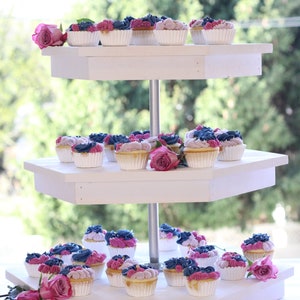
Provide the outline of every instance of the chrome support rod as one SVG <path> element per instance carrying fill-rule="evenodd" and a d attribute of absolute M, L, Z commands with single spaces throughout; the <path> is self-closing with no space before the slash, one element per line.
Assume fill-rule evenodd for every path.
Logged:
<path fill-rule="evenodd" d="M 158 238 L 159 238 L 158 234 L 159 222 L 158 207 L 158 203 L 152 203 L 148 205 L 148 226 L 149 244 L 149 248 L 150 264 L 155 267 L 159 268 L 159 259 Z M 150 130 L 151 136 L 157 136 L 160 131 L 160 122 L 159 99 L 160 91 L 159 86 L 160 88 L 159 80 L 150 80 L 149 97 L 150 122 Z"/>

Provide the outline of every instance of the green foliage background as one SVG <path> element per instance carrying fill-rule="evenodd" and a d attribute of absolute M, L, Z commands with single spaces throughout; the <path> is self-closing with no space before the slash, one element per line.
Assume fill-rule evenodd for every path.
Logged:
<path fill-rule="evenodd" d="M 299 152 L 300 138 L 299 79 L 300 40 L 299 27 L 272 26 L 268 25 L 269 20 L 300 16 L 300 2 L 287 0 L 194 1 L 190 0 L 174 1 L 78 1 L 62 22 L 64 29 L 80 17 L 88 17 L 96 21 L 106 18 L 121 19 L 128 15 L 139 17 L 149 13 L 156 15 L 165 15 L 188 22 L 193 19 L 209 15 L 215 18 L 232 19 L 243 25 L 250 20 L 264 20 L 263 25 L 237 28 L 236 42 L 263 43 L 274 43 L 274 53 L 263 55 L 263 75 L 259 77 L 220 79 L 201 81 L 161 81 L 161 132 L 176 132 L 182 136 L 188 130 L 201 123 L 214 127 L 237 129 L 242 132 L 248 148 L 289 154 L 289 165 L 277 169 L 277 185 L 271 188 L 212 203 L 160 204 L 160 221 L 187 229 L 227 226 L 240 226 L 241 230 L 254 222 L 271 220 L 271 213 L 277 203 L 283 203 L 290 219 L 299 222 L 300 212 L 298 197 L 300 191 Z M 76 206 L 37 193 L 34 189 L 33 174 L 23 169 L 24 160 L 55 155 L 55 138 L 60 135 L 87 135 L 93 132 L 128 133 L 134 130 L 149 129 L 149 98 L 147 81 L 102 81 L 68 80 L 51 77 L 49 57 L 41 57 L 41 52 L 30 38 L 37 24 L 46 20 L 19 21 L 3 14 L 1 19 L 0 34 L 2 45 L 0 55 L 0 173 L 2 215 L 19 215 L 24 221 L 30 233 L 44 235 L 51 243 L 68 239 L 79 242 L 87 226 L 101 223 L 106 229 L 132 228 L 139 239 L 147 239 L 148 205 L 142 204 Z"/>

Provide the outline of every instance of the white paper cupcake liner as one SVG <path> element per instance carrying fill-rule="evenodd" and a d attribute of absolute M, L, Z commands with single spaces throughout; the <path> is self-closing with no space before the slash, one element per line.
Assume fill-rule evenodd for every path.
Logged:
<path fill-rule="evenodd" d="M 194 259 L 199 267 L 204 267 L 213 266 L 214 268 L 215 263 L 218 258 L 217 254 L 216 256 L 204 258 L 194 258 Z"/>
<path fill-rule="evenodd" d="M 177 287 L 181 287 L 185 285 L 183 272 L 177 272 L 174 270 L 163 269 L 163 272 L 168 285 L 171 286 Z"/>
<path fill-rule="evenodd" d="M 235 29 L 213 29 L 209 30 L 203 30 L 203 35 L 207 45 L 221 45 L 232 44 L 235 36 Z"/>
<path fill-rule="evenodd" d="M 221 161 L 232 161 L 241 160 L 242 156 L 243 156 L 246 145 L 244 144 L 239 144 L 241 145 L 231 146 L 227 146 L 221 147 L 221 149 L 218 156 L 218 160 Z"/>
<path fill-rule="evenodd" d="M 126 292 L 129 296 L 136 297 L 144 297 L 154 295 L 157 282 L 157 278 L 153 278 L 141 280 L 136 280 L 127 278 L 123 278 Z"/>
<path fill-rule="evenodd" d="M 87 241 L 83 239 L 82 238 L 82 243 L 84 247 L 93 251 L 97 251 L 99 253 L 107 253 L 108 251 L 106 243 L 106 241 L 96 242 L 97 241 L 93 242 Z"/>
<path fill-rule="evenodd" d="M 116 152 L 115 155 L 118 164 L 121 170 L 136 170 L 145 169 L 147 165 L 149 154 L 148 152 L 144 151 L 133 151 L 131 152 Z"/>
<path fill-rule="evenodd" d="M 193 296 L 198 296 L 196 297 L 203 296 L 211 296 L 215 294 L 216 289 L 218 280 L 203 280 L 195 281 L 197 280 L 188 281 L 186 277 L 184 278 L 185 282 L 185 285 L 189 294 Z"/>
<path fill-rule="evenodd" d="M 67 42 L 69 46 L 78 46 L 76 47 L 85 46 L 98 46 L 100 40 L 100 36 L 99 31 L 90 32 L 88 31 L 68 31 L 67 34 Z"/>
<path fill-rule="evenodd" d="M 111 286 L 116 287 L 124 287 L 123 275 L 122 275 L 121 271 L 117 270 L 112 270 L 106 269 L 106 274 L 109 282 Z"/>
<path fill-rule="evenodd" d="M 132 45 L 156 45 L 158 44 L 153 31 L 155 30 L 132 30 L 132 37 L 130 43 Z"/>
<path fill-rule="evenodd" d="M 105 269 L 105 263 L 101 263 L 103 264 L 94 265 L 90 265 L 90 266 L 95 272 L 95 279 L 100 279 L 102 277 L 104 269 Z"/>
<path fill-rule="evenodd" d="M 177 237 L 173 237 L 172 239 L 164 238 L 160 238 L 158 241 L 159 251 L 165 252 L 170 251 L 176 251 L 178 248 L 178 244 L 176 243 L 177 239 Z"/>
<path fill-rule="evenodd" d="M 64 146 L 62 147 L 56 147 L 56 153 L 60 162 L 69 163 L 69 162 L 73 162 L 73 157 L 72 153 L 71 148 L 70 146 Z"/>
<path fill-rule="evenodd" d="M 159 45 L 166 46 L 183 45 L 185 44 L 188 32 L 188 30 L 154 30 L 154 35 Z"/>
<path fill-rule="evenodd" d="M 184 152 L 188 167 L 195 168 L 204 168 L 213 167 L 217 159 L 218 154 L 219 152 L 219 148 L 211 148 L 214 150 L 200 151 L 198 153 L 196 149 L 190 150 L 186 150 L 185 148 Z"/>
<path fill-rule="evenodd" d="M 216 267 L 216 270 L 220 273 L 220 277 L 222 280 L 233 281 L 240 280 L 244 279 L 247 271 L 247 267 L 232 267 L 222 268 Z"/>
<path fill-rule="evenodd" d="M 81 153 L 73 152 L 73 158 L 75 166 L 79 168 L 89 168 L 98 167 L 102 166 L 103 160 L 103 152 L 89 153 Z"/>
<path fill-rule="evenodd" d="M 131 258 L 134 258 L 136 247 L 131 247 L 121 248 L 113 247 L 109 245 L 106 247 L 108 247 L 109 253 L 111 257 L 112 257 L 116 255 L 127 255 Z"/>
<path fill-rule="evenodd" d="M 101 31 L 99 32 L 100 36 L 100 41 L 103 46 L 128 46 L 131 40 L 132 34 L 132 30 L 115 30 L 111 31 Z"/>
<path fill-rule="evenodd" d="M 70 280 L 72 289 L 72 295 L 73 297 L 82 296 L 90 295 L 92 287 L 94 279 L 89 278 L 85 280 L 84 279 L 72 280 Z"/>
<path fill-rule="evenodd" d="M 190 31 L 193 43 L 196 45 L 205 45 L 206 43 L 206 42 L 203 35 L 203 30 L 201 29 L 190 29 Z"/>
<path fill-rule="evenodd" d="M 25 267 L 25 268 L 29 276 L 29 277 L 38 278 L 39 278 L 41 274 L 38 270 L 39 266 L 39 264 L 30 264 L 26 262 L 24 263 Z"/>
<path fill-rule="evenodd" d="M 114 150 L 114 146 L 112 145 L 105 145 L 104 148 L 104 152 L 108 162 L 116 162 L 115 152 Z"/>

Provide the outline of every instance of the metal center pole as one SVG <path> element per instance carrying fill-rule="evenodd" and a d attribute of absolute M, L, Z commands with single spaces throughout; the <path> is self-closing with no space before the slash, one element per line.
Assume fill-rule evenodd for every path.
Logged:
<path fill-rule="evenodd" d="M 158 234 L 159 230 L 159 226 L 158 203 L 152 203 L 148 205 L 148 226 L 149 244 L 149 248 L 150 264 L 154 266 L 155 268 L 159 268 L 159 253 L 158 242 L 159 236 Z M 159 80 L 150 80 L 149 97 L 150 122 L 150 130 L 151 136 L 157 136 L 160 131 L 159 99 L 160 93 L 159 85 Z"/>

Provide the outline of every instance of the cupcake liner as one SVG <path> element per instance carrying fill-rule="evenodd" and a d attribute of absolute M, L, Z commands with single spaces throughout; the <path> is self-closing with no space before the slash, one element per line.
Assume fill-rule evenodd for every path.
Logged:
<path fill-rule="evenodd" d="M 81 153 L 73 152 L 73 157 L 75 166 L 79 168 L 89 168 L 98 167 L 102 166 L 103 160 L 103 152 L 89 153 Z"/>
<path fill-rule="evenodd" d="M 25 267 L 25 268 L 29 276 L 29 277 L 38 278 L 39 278 L 41 274 L 38 270 L 40 264 L 30 264 L 26 262 L 24 263 Z"/>
<path fill-rule="evenodd" d="M 100 41 L 103 46 L 128 46 L 130 42 L 132 35 L 132 30 L 115 30 L 111 31 L 101 31 L 99 32 L 100 36 Z"/>
<path fill-rule="evenodd" d="M 70 281 L 72 288 L 72 296 L 85 296 L 90 294 L 91 292 L 93 281 L 93 279 L 91 278 L 83 278 L 85 279 L 80 279 L 74 280 L 76 279 L 70 279 Z"/>
<path fill-rule="evenodd" d="M 206 42 L 203 35 L 203 29 L 190 29 L 190 31 L 193 43 L 196 45 L 205 45 L 206 43 Z"/>
<path fill-rule="evenodd" d="M 105 268 L 105 263 L 99 263 L 101 264 L 90 265 L 90 266 L 95 272 L 95 279 L 100 279 L 102 276 L 103 272 Z"/>
<path fill-rule="evenodd" d="M 193 280 L 189 281 L 186 277 L 184 278 L 185 284 L 185 285 L 189 294 L 193 296 L 211 296 L 215 294 L 216 289 L 218 280 L 202 280 L 196 281 L 198 280 Z"/>
<path fill-rule="evenodd" d="M 205 258 L 194 258 L 194 259 L 199 267 L 204 267 L 213 266 L 214 268 L 215 263 L 218 258 L 217 254 L 216 256 L 209 257 Z"/>
<path fill-rule="evenodd" d="M 169 46 L 176 45 L 183 45 L 185 44 L 188 32 L 188 30 L 154 30 L 154 35 L 159 45 L 166 46 L 171 45 Z"/>
<path fill-rule="evenodd" d="M 126 293 L 130 296 L 137 297 L 142 297 L 154 295 L 157 282 L 157 278 L 158 277 L 141 280 L 137 280 L 128 278 L 123 276 Z"/>
<path fill-rule="evenodd" d="M 223 280 L 231 281 L 240 280 L 244 279 L 247 271 L 247 266 L 245 267 L 234 267 L 220 268 L 216 267 L 216 269 L 220 274 L 220 278 Z"/>
<path fill-rule="evenodd" d="M 171 239 L 165 238 L 160 238 L 158 241 L 159 251 L 165 252 L 170 251 L 176 251 L 178 247 L 178 246 L 177 242 L 176 244 L 177 238 L 176 236 Z"/>
<path fill-rule="evenodd" d="M 73 162 L 73 157 L 72 153 L 71 148 L 70 146 L 59 146 L 57 147 L 56 148 L 56 153 L 60 162 L 64 162 L 66 163 Z"/>
<path fill-rule="evenodd" d="M 109 162 L 116 162 L 115 152 L 114 149 L 114 145 L 105 145 L 104 148 L 104 152 L 106 157 Z"/>
<path fill-rule="evenodd" d="M 158 44 L 156 39 L 154 35 L 153 29 L 149 30 L 132 30 L 132 37 L 130 43 L 132 45 L 156 45 Z"/>
<path fill-rule="evenodd" d="M 239 144 L 241 145 L 231 146 L 222 146 L 218 156 L 218 160 L 221 161 L 232 161 L 241 160 L 242 156 L 243 156 L 246 145 L 244 144 Z"/>
<path fill-rule="evenodd" d="M 67 42 L 69 46 L 78 46 L 76 47 L 85 46 L 98 46 L 100 39 L 99 31 L 90 32 L 88 31 L 68 31 L 67 34 Z"/>
<path fill-rule="evenodd" d="M 109 253 L 111 257 L 115 256 L 116 255 L 127 255 L 131 258 L 133 258 L 135 254 L 136 247 L 131 247 L 121 248 L 113 247 L 109 245 L 106 247 L 108 247 Z"/>
<path fill-rule="evenodd" d="M 235 29 L 212 29 L 208 30 L 203 30 L 203 35 L 207 45 L 221 45 L 232 44 L 235 36 Z"/>
<path fill-rule="evenodd" d="M 111 286 L 116 287 L 124 287 L 123 275 L 122 274 L 121 270 L 116 270 L 109 268 L 106 269 L 106 274 L 109 282 Z"/>
<path fill-rule="evenodd" d="M 148 152 L 144 151 L 132 151 L 130 152 L 116 152 L 115 154 L 117 162 L 121 170 L 136 170 L 145 169 L 147 165 L 149 154 Z"/>
<path fill-rule="evenodd" d="M 99 253 L 106 253 L 108 252 L 107 249 L 106 241 L 98 241 L 100 242 L 94 241 L 88 241 L 83 239 L 82 242 L 83 246 L 88 249 L 96 251 Z"/>
<path fill-rule="evenodd" d="M 183 272 L 178 272 L 175 270 L 163 269 L 163 272 L 168 285 L 171 286 L 177 287 L 181 287 L 185 285 Z"/>
<path fill-rule="evenodd" d="M 253 262 L 258 259 L 263 258 L 269 255 L 272 260 L 274 252 L 275 251 L 264 251 L 262 248 L 262 250 L 244 251 L 243 252 L 244 256 L 250 261 Z"/>
<path fill-rule="evenodd" d="M 219 148 L 208 148 L 194 149 L 190 148 L 188 149 L 184 149 L 184 152 L 188 167 L 195 168 L 204 168 L 213 167 L 216 160 L 219 152 Z"/>

